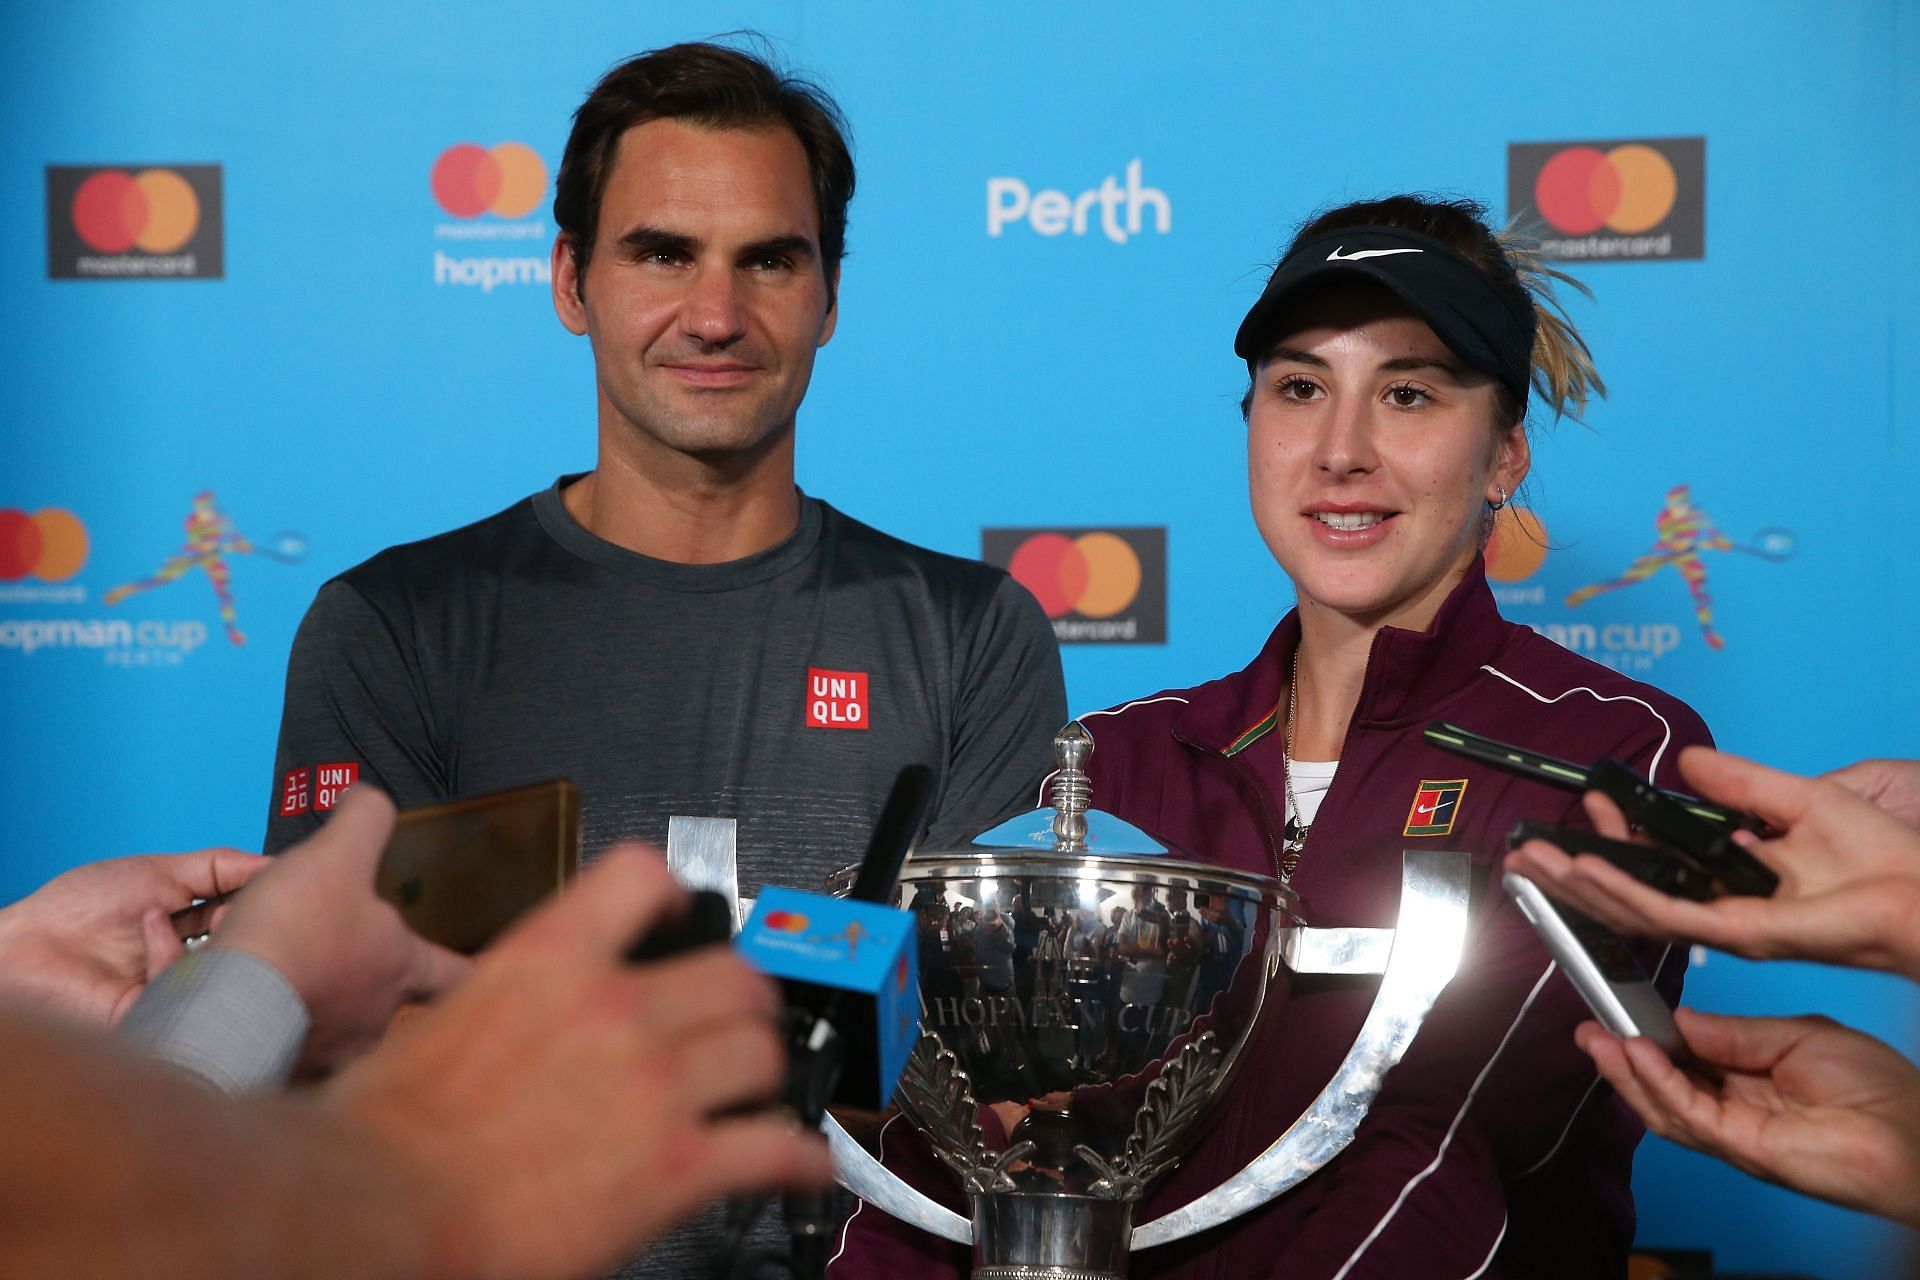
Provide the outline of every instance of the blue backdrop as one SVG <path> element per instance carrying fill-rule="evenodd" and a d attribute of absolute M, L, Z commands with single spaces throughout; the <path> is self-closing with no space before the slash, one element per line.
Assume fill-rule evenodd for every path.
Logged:
<path fill-rule="evenodd" d="M 1597 298 L 1571 305 L 1614 394 L 1580 425 L 1540 423 L 1529 503 L 1554 549 L 1498 584 L 1509 614 L 1687 698 L 1728 747 L 1807 772 L 1871 754 L 1914 754 L 1920 687 L 1894 658 L 1920 620 L 1914 562 L 1885 531 L 1915 473 L 1920 267 L 1910 212 L 1920 205 L 1920 21 L 1903 2 L 1541 5 L 1491 0 L 1457 16 L 1420 0 L 1341 6 L 958 6 L 933 12 L 876 3 L 577 3 L 540 15 L 510 3 L 267 6 L 210 2 L 11 6 L 0 19 L 0 116 L 12 141 L 0 173 L 0 284 L 8 301 L 9 376 L 0 382 L 1 902 L 74 863 L 114 853 L 259 842 L 285 661 L 294 628 L 320 582 L 379 548 L 473 520 L 594 461 L 591 356 L 555 322 L 540 276 L 551 236 L 550 183 L 574 105 L 611 62 L 646 47 L 752 26 L 837 95 L 853 124 L 860 170 L 837 331 L 801 415 L 801 483 L 865 521 L 935 548 L 977 555 L 985 526 L 1166 527 L 1168 643 L 1067 648 L 1071 701 L 1080 710 L 1242 666 L 1290 599 L 1247 514 L 1234 327 L 1291 227 L 1317 206 L 1402 188 L 1467 193 L 1508 214 L 1509 144 L 1705 138 L 1704 188 L 1682 174 L 1677 200 L 1704 200 L 1704 256 L 1574 264 Z M 1815 1205 L 1650 1139 L 1637 1166 L 1644 1242 L 1711 1246 L 1722 1265 L 1852 1278 L 1899 1275 L 1905 1238 L 1860 1216 Z M 50 279 L 50 257 L 113 231 L 48 201 L 50 166 L 195 174 L 219 166 L 218 202 L 201 178 L 194 235 L 222 237 L 218 279 Z M 1689 976 L 1690 1002 L 1732 1012 L 1827 1010 L 1912 1049 L 1912 996 L 1896 981 L 1711 956 Z M 1653 545 L 1664 496 L 1679 484 L 1740 550 L 1706 551 L 1713 648 L 1675 565 L 1575 607 L 1570 592 L 1617 576 Z M 530 181 L 541 187 L 532 212 L 460 216 L 431 182 L 441 156 L 458 143 L 531 148 L 536 172 L 506 148 L 501 208 Z M 1017 188 L 1076 196 L 1136 167 L 1140 219 L 1123 238 L 1038 216 L 1002 219 Z M 183 214 L 163 175 L 121 229 L 164 255 Z M 196 495 L 211 491 L 184 574 L 112 602 L 180 552 Z M 229 574 L 236 644 L 214 596 Z"/>

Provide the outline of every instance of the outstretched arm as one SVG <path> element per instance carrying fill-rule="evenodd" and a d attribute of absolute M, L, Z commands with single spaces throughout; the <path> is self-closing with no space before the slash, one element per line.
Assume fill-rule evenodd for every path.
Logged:
<path fill-rule="evenodd" d="M 462 1272 L 526 1278 L 595 1274 L 712 1199 L 775 1189 L 824 1187 L 833 1176 L 824 1141 L 781 1115 L 753 1109 L 774 1095 L 784 1079 L 785 1056 L 774 1025 L 780 1005 L 774 986 L 726 947 L 710 947 L 668 961 L 632 966 L 623 959 L 634 942 L 691 901 L 655 852 L 623 845 L 604 855 L 553 902 L 530 917 L 479 958 L 466 982 L 329 1086 L 325 1105 L 376 1138 L 396 1162 L 430 1187 L 437 1238 L 458 1252 Z"/>
<path fill-rule="evenodd" d="M 1546 842 L 1530 841 L 1507 864 L 1573 906 L 1619 931 L 1699 942 L 1753 958 L 1795 957 L 1891 971 L 1920 979 L 1920 832 L 1836 781 L 1808 779 L 1707 749 L 1688 749 L 1679 760 L 1683 777 L 1705 797 L 1759 814 L 1783 834 L 1766 841 L 1743 833 L 1735 838 L 1782 877 L 1772 897 L 1727 896 L 1702 904 L 1659 893 L 1591 854 L 1571 858 Z M 1588 806 L 1602 832 L 1623 839 L 1628 831 L 1617 809 L 1595 795 Z"/>
<path fill-rule="evenodd" d="M 269 865 L 233 904 L 205 950 L 184 962 L 140 998 L 122 1026 L 122 1033 L 152 1053 L 197 1073 L 230 1093 L 279 1084 L 294 1067 L 309 1075 L 329 1072 L 377 1041 L 403 1003 L 436 995 L 462 976 L 466 960 L 411 933 L 394 907 L 374 894 L 375 870 L 394 823 L 393 804 L 371 786 L 350 790 L 322 830 Z"/>
<path fill-rule="evenodd" d="M 267 863 L 258 856 L 227 848 L 209 848 L 192 853 L 126 857 L 87 864 L 65 872 L 28 897 L 0 910 L 0 994 L 102 1027 L 116 1023 L 151 981 L 183 953 L 168 916 L 197 900 L 216 898 L 247 883 Z"/>
<path fill-rule="evenodd" d="M 480 959 L 470 980 L 318 1094 L 227 1102 L 108 1043 L 0 1011 L 0 1273 L 112 1280 L 133 1274 L 158 1280 L 304 1280 L 347 1275 L 375 1280 L 553 1280 L 599 1273 L 710 1197 L 826 1186 L 832 1171 L 823 1141 L 755 1108 L 776 1090 L 784 1070 L 772 987 L 724 947 L 637 969 L 622 960 L 629 944 L 688 900 L 655 854 L 616 849 Z"/>
<path fill-rule="evenodd" d="M 1681 1009 L 1675 1020 L 1694 1062 L 1685 1071 L 1646 1039 L 1622 1040 L 1589 1021 L 1575 1036 L 1603 1075 L 1655 1133 L 1722 1159 L 1753 1175 L 1817 1197 L 1920 1226 L 1920 1071 L 1887 1045 L 1822 1017 L 1776 1018 L 1725 1017 Z"/>

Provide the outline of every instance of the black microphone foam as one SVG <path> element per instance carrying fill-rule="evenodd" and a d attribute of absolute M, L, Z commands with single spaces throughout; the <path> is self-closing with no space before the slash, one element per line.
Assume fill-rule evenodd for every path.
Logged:
<path fill-rule="evenodd" d="M 883 904 L 890 898 L 905 861 L 921 833 L 932 798 L 933 772 L 923 764 L 908 764 L 899 771 L 887 797 L 848 896 L 853 900 Z"/>

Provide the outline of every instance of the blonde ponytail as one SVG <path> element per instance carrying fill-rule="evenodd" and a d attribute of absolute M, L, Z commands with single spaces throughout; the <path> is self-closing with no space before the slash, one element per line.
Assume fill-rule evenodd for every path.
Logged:
<path fill-rule="evenodd" d="M 1538 323 L 1531 355 L 1531 382 L 1535 395 L 1558 416 L 1580 421 L 1590 396 L 1606 397 L 1606 387 L 1596 369 L 1588 345 L 1575 328 L 1556 294 L 1556 284 L 1566 284 L 1591 299 L 1591 290 L 1578 279 L 1542 260 L 1537 241 L 1520 233 L 1512 224 L 1493 235 L 1496 243 L 1534 304 Z"/>

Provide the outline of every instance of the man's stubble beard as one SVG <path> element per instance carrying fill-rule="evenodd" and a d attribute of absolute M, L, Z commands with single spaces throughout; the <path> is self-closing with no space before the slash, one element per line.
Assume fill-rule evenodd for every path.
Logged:
<path fill-rule="evenodd" d="M 628 417 L 623 425 L 630 439 L 646 451 L 665 450 L 699 463 L 711 470 L 738 475 L 748 473 L 790 441 L 795 428 L 797 409 L 769 425 L 762 419 L 743 429 L 731 416 L 708 417 L 705 421 L 685 416 L 644 426 Z"/>

